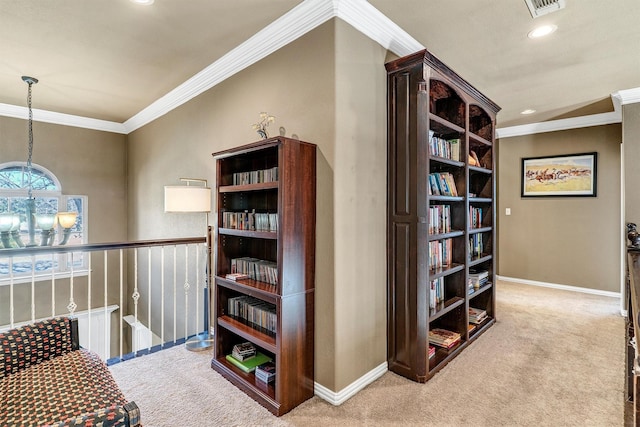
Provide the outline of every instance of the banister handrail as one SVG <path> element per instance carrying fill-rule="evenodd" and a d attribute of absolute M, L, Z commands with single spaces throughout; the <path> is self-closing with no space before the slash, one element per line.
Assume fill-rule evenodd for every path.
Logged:
<path fill-rule="evenodd" d="M 5 257 L 57 253 L 86 252 L 143 247 L 206 243 L 206 237 L 192 237 L 188 238 L 180 238 L 153 240 L 145 240 L 126 242 L 110 242 L 91 244 L 56 246 L 39 246 L 18 248 L 0 249 L 0 258 Z"/>

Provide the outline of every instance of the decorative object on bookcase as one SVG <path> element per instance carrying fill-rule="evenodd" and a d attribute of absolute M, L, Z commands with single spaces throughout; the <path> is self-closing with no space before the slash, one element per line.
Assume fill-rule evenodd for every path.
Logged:
<path fill-rule="evenodd" d="M 500 108 L 426 50 L 386 64 L 388 79 L 388 210 L 387 214 L 388 322 L 388 365 L 390 370 L 418 382 L 426 382 L 495 322 L 495 183 L 495 116 Z M 469 306 L 487 313 L 480 324 L 474 324 L 479 319 L 468 312 Z"/>
<path fill-rule="evenodd" d="M 638 233 L 636 224 L 634 223 L 627 223 L 627 236 L 630 242 L 630 247 L 632 248 L 636 248 L 640 249 L 640 233 Z"/>
<path fill-rule="evenodd" d="M 269 124 L 275 122 L 275 117 L 266 112 L 261 112 L 259 116 L 260 120 L 256 123 L 252 125 L 253 129 L 264 139 L 268 138 L 267 128 Z"/>
<path fill-rule="evenodd" d="M 275 137 L 213 154 L 216 162 L 217 178 L 216 190 L 218 211 L 214 260 L 214 319 L 216 330 L 212 367 L 235 385 L 276 415 L 280 416 L 314 395 L 314 306 L 316 145 L 283 137 Z M 247 343 L 256 348 L 256 356 L 242 361 L 234 356 L 234 346 Z M 254 363 L 260 354 L 269 359 Z M 264 369 L 257 367 L 266 363 Z"/>

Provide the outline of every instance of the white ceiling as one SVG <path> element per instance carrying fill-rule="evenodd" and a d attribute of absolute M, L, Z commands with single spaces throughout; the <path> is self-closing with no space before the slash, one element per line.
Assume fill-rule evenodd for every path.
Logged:
<path fill-rule="evenodd" d="M 67 122 L 126 133 L 163 114 L 333 17 L 342 19 L 400 56 L 425 47 L 503 108 L 497 117 L 501 127 L 614 111 L 610 95 L 621 90 L 640 88 L 640 0 L 568 0 L 566 9 L 533 20 L 523 0 L 262 0 L 213 1 L 209 0 L 156 0 L 152 7 L 139 6 L 127 0 L 1 0 L 0 15 L 0 114 L 24 118 L 27 87 L 20 77 L 27 74 L 41 80 L 33 89 L 33 105 L 42 121 Z M 530 40 L 526 35 L 535 25 L 553 22 L 559 29 L 546 39 Z M 526 117 L 518 113 L 529 107 L 538 112 Z M 96 120 L 78 119 L 75 115 Z"/>

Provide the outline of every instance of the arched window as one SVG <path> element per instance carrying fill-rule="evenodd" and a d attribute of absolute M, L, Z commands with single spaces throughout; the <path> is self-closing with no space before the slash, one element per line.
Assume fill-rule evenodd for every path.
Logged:
<path fill-rule="evenodd" d="M 15 222 L 19 220 L 19 225 L 14 225 L 12 231 L 0 231 L 0 248 L 16 248 L 22 246 L 54 246 L 62 244 L 72 245 L 86 243 L 86 216 L 87 196 L 63 194 L 61 184 L 54 174 L 42 166 L 33 164 L 30 171 L 25 161 L 0 164 L 0 215 L 5 218 L 13 217 Z M 12 271 L 14 281 L 22 281 L 19 277 L 45 276 L 49 279 L 53 273 L 58 277 L 64 277 L 72 269 L 80 271 L 85 268 L 86 257 L 78 254 L 72 257 L 68 254 L 52 254 L 48 255 L 17 257 L 10 259 L 0 258 L 0 284 L 9 280 Z M 71 227 L 66 229 L 58 222 L 51 233 L 36 224 L 31 234 L 28 226 L 27 215 L 30 195 L 34 200 L 36 217 L 42 214 L 54 215 L 59 212 L 77 212 L 76 222 Z"/>

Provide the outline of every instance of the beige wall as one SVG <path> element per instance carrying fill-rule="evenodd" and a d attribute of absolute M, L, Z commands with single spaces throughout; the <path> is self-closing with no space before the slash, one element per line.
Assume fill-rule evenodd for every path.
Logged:
<path fill-rule="evenodd" d="M 127 241 L 126 198 L 127 177 L 126 160 L 126 136 L 118 134 L 37 122 L 33 123 L 34 136 L 33 163 L 44 167 L 56 175 L 62 185 L 63 193 L 88 196 L 89 231 L 88 235 L 89 243 Z M 27 125 L 26 120 L 0 117 L 0 163 L 27 160 Z M 16 312 L 15 322 L 31 319 L 31 284 L 16 284 L 14 291 Z M 44 317 L 51 315 L 51 286 L 48 281 L 35 285 L 35 318 Z M 56 281 L 56 313 L 65 312 L 70 297 L 69 280 Z M 76 277 L 74 284 L 74 300 L 80 311 L 87 308 L 87 277 Z M 9 323 L 9 286 L 0 286 L 0 324 Z M 92 307 L 103 306 L 103 285 L 96 280 L 93 287 Z M 108 304 L 118 304 L 117 282 L 110 283 Z M 104 268 L 99 259 L 92 266 L 95 277 L 103 277 Z M 112 335 L 112 349 L 116 348 L 117 336 Z M 111 277 L 117 277 L 116 269 Z M 113 268 L 117 269 L 117 264 L 113 262 Z"/>
<path fill-rule="evenodd" d="M 336 359 L 335 390 L 341 390 L 375 367 L 387 361 L 386 334 L 387 317 L 386 312 L 386 169 L 386 72 L 384 66 L 386 50 L 339 19 L 336 26 L 336 128 L 334 168 L 335 236 L 335 291 Z"/>
<path fill-rule="evenodd" d="M 499 144 L 498 211 L 498 245 L 499 261 L 498 274 L 508 277 L 615 292 L 620 292 L 620 159 L 621 125 L 616 124 L 500 139 Z M 597 197 L 573 197 L 521 198 L 521 158 L 588 152 L 598 152 L 597 176 Z M 511 208 L 511 216 L 505 216 L 505 208 Z"/>
<path fill-rule="evenodd" d="M 624 159 L 625 182 L 624 186 L 625 204 L 624 221 L 636 223 L 640 228 L 640 125 L 640 103 L 623 105 L 623 129 Z M 629 242 L 625 239 L 625 245 Z"/>
<path fill-rule="evenodd" d="M 276 116 L 276 121 L 267 129 L 271 136 L 279 133 L 279 128 L 284 127 L 286 136 L 298 135 L 300 139 L 317 144 L 317 190 L 315 328 L 316 339 L 315 380 L 330 389 L 335 389 L 335 349 L 336 331 L 334 307 L 335 276 L 334 259 L 334 211 L 339 210 L 334 201 L 335 147 L 335 91 L 334 22 L 331 21 L 234 76 L 166 115 L 131 134 L 129 155 L 130 239 L 140 239 L 204 235 L 204 216 L 197 214 L 164 214 L 163 209 L 163 185 L 177 184 L 180 177 L 206 178 L 215 187 L 215 169 L 211 153 L 255 141 L 260 139 L 250 125 L 256 122 L 261 111 L 266 111 Z M 362 366 L 362 372 L 369 370 Z"/>
<path fill-rule="evenodd" d="M 286 127 L 286 136 L 297 134 L 300 139 L 318 144 L 317 179 L 315 361 L 315 380 L 332 391 L 339 391 L 386 360 L 386 239 L 385 228 L 386 184 L 386 84 L 384 66 L 386 50 L 340 21 L 332 20 L 161 118 L 131 134 L 129 157 L 130 239 L 203 235 L 204 217 L 196 215 L 166 214 L 162 212 L 162 186 L 177 183 L 179 177 L 207 178 L 214 187 L 215 173 L 212 152 L 255 141 L 258 137 L 251 128 L 261 110 L 276 115 L 276 121 L 267 130 L 276 135 L 280 126 Z"/>
<path fill-rule="evenodd" d="M 88 195 L 89 227 L 89 243 L 121 241 L 127 240 L 126 217 L 126 184 L 127 180 L 126 159 L 126 136 L 118 134 L 37 122 L 33 122 L 34 144 L 32 162 L 46 168 L 56 175 L 60 181 L 65 194 Z M 27 161 L 27 125 L 26 120 L 0 117 L 0 163 L 11 161 Z"/>

